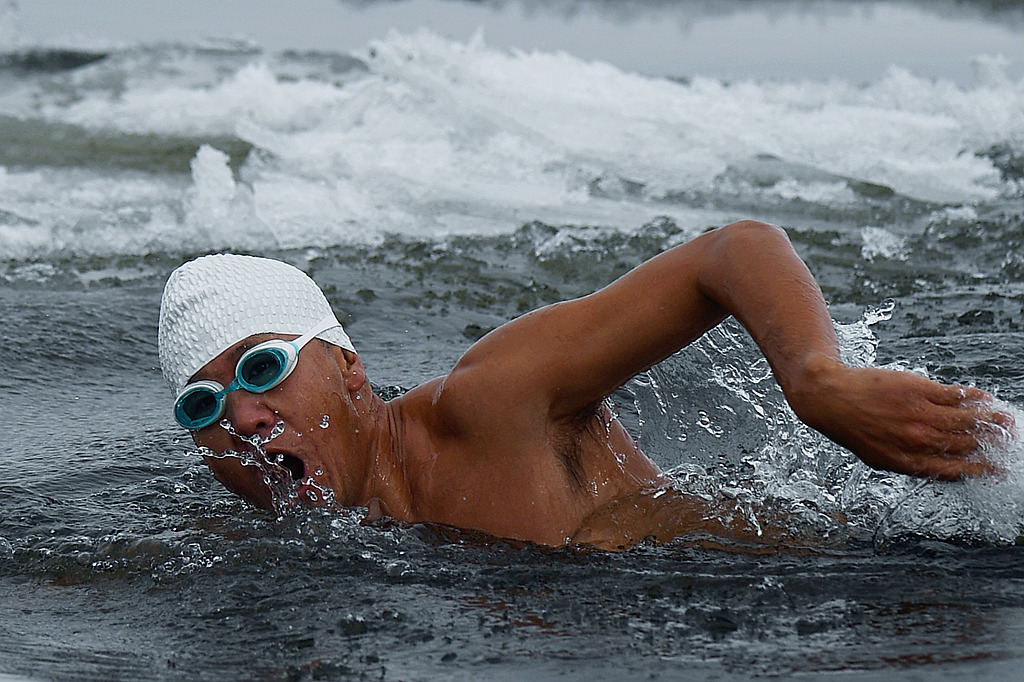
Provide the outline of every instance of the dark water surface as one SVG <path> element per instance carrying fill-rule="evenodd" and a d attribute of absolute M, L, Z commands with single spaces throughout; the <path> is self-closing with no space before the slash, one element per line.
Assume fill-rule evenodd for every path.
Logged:
<path fill-rule="evenodd" d="M 443 372 L 485 331 L 538 306 L 590 292 L 663 249 L 738 218 L 754 217 L 782 224 L 823 286 L 848 359 L 987 388 L 1017 414 L 1024 403 L 1024 80 L 996 58 L 979 57 L 978 80 L 964 83 L 898 68 L 880 76 L 726 82 L 696 67 L 680 79 L 649 78 L 549 50 L 530 55 L 410 31 L 348 49 L 287 53 L 234 44 L 144 43 L 86 52 L 12 49 L 0 65 L 0 443 L 0 680 L 618 679 L 1017 679 L 1024 654 L 1024 447 L 1008 444 L 1006 480 L 939 484 L 872 472 L 795 421 L 749 338 L 731 324 L 632 382 L 613 397 L 623 420 L 681 488 L 717 496 L 732 513 L 759 513 L 810 541 L 799 547 L 718 546 L 697 535 L 616 555 L 440 537 L 427 527 L 361 526 L 362 512 L 299 511 L 279 519 L 249 508 L 218 486 L 173 420 L 156 353 L 156 323 L 161 286 L 173 266 L 206 251 L 232 250 L 282 258 L 306 270 L 323 286 L 380 390 L 394 394 Z M 943 20 L 990 21 L 1019 30 L 995 4 L 943 5 Z M 950 59 L 966 65 L 980 55 L 951 49 Z"/>

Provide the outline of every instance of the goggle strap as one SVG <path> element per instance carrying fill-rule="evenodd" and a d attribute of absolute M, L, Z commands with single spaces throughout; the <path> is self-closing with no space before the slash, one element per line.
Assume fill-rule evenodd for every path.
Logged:
<path fill-rule="evenodd" d="M 296 352 L 306 345 L 311 340 L 319 334 L 332 328 L 340 325 L 333 312 L 324 317 L 314 328 L 290 342 L 295 346 Z"/>

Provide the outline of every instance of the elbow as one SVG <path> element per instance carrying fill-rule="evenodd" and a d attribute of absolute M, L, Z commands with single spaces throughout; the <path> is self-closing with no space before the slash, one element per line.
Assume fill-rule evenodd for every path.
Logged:
<path fill-rule="evenodd" d="M 697 278 L 706 286 L 702 288 L 707 296 L 707 288 L 717 289 L 725 282 L 734 282 L 764 275 L 764 268 L 774 263 L 780 267 L 798 257 L 785 231 L 780 227 L 760 221 L 744 220 L 721 227 L 707 234 L 709 242 L 701 263 L 701 275 Z"/>
<path fill-rule="evenodd" d="M 724 241 L 745 244 L 750 243 L 757 245 L 781 244 L 787 247 L 791 247 L 790 241 L 786 232 L 780 227 L 772 224 L 754 220 L 743 220 L 721 227 L 716 231 Z"/>
<path fill-rule="evenodd" d="M 720 267 L 738 262 L 762 261 L 795 252 L 787 234 L 782 228 L 768 223 L 752 220 L 743 220 L 719 228 L 713 232 L 714 238 L 711 253 L 712 257 L 711 262 Z"/>

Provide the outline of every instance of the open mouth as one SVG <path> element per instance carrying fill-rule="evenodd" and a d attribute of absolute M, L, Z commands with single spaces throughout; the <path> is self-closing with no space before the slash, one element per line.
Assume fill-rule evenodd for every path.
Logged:
<path fill-rule="evenodd" d="M 279 455 L 278 464 L 288 470 L 293 481 L 298 481 L 303 479 L 305 475 L 305 466 L 303 461 L 297 457 L 287 454 Z"/>

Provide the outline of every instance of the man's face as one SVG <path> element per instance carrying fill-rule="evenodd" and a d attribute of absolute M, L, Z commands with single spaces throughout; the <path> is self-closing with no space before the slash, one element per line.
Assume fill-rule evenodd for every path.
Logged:
<path fill-rule="evenodd" d="M 340 461 L 347 449 L 351 416 L 342 368 L 338 361 L 341 350 L 314 340 L 301 350 L 295 369 L 281 384 L 263 393 L 235 390 L 225 395 L 225 412 L 221 421 L 192 433 L 195 444 L 215 454 L 204 456 L 215 477 L 229 489 L 258 507 L 273 511 L 275 507 L 273 489 L 264 481 L 265 469 L 294 488 L 300 502 L 313 506 L 329 503 L 332 498 L 340 502 L 351 483 L 346 481 Z M 260 343 L 273 338 L 293 339 L 291 335 L 261 334 L 249 337 L 228 349 L 198 371 L 191 380 L 214 380 L 227 387 L 235 377 L 236 364 L 242 353 Z M 245 459 L 277 463 L 282 469 L 269 465 L 243 464 Z"/>

